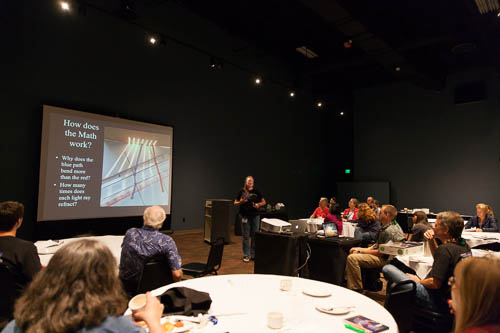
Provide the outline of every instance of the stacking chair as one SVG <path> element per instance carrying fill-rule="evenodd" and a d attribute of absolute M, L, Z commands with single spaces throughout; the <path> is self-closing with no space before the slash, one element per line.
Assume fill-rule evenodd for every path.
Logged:
<path fill-rule="evenodd" d="M 405 333 L 412 331 L 413 309 L 415 301 L 416 289 L 416 283 L 412 280 L 408 280 L 402 281 L 387 286 L 385 302 L 384 306 L 392 315 L 396 321 L 400 332 Z M 411 289 L 402 289 L 401 286 L 410 285 Z"/>
<path fill-rule="evenodd" d="M 170 284 L 174 282 L 173 280 L 172 271 L 169 264 L 164 260 L 156 259 L 152 259 L 145 263 L 142 271 L 140 276 L 139 281 L 137 288 L 137 294 L 144 293 L 158 288 L 162 286 Z"/>
<path fill-rule="evenodd" d="M 219 238 L 214 242 L 212 243 L 207 262 L 206 264 L 197 262 L 189 263 L 182 266 L 182 270 L 185 275 L 189 275 L 195 277 L 195 278 L 204 276 L 209 274 L 213 274 L 217 275 L 217 271 L 220 269 L 222 261 L 224 245 L 224 238 Z"/>

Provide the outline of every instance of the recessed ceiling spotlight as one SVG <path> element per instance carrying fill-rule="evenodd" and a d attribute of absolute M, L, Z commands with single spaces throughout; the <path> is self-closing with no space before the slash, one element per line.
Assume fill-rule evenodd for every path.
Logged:
<path fill-rule="evenodd" d="M 150 37 L 149 40 L 150 44 L 155 45 L 157 42 L 156 38 L 154 37 Z"/>
<path fill-rule="evenodd" d="M 294 96 L 295 98 L 295 92 L 294 91 L 290 91 L 289 94 L 289 96 L 293 98 Z"/>
<path fill-rule="evenodd" d="M 318 101 L 316 104 L 316 105 L 318 108 L 322 108 L 324 104 L 322 103 L 324 102 Z"/>
<path fill-rule="evenodd" d="M 340 116 L 343 116 L 344 114 L 344 112 L 342 110 L 340 113 Z"/>
<path fill-rule="evenodd" d="M 223 62 L 219 59 L 215 57 L 211 56 L 213 57 L 210 57 L 210 68 L 214 69 L 222 69 L 223 65 Z"/>
<path fill-rule="evenodd" d="M 255 77 L 254 81 L 256 85 L 260 85 L 262 83 L 262 79 L 259 77 Z"/>
<path fill-rule="evenodd" d="M 399 66 L 396 66 L 395 69 L 395 71 L 399 72 L 401 69 Z"/>
<path fill-rule="evenodd" d="M 70 5 L 68 1 L 60 1 L 60 5 L 62 10 L 65 11 L 69 11 L 70 9 Z"/>

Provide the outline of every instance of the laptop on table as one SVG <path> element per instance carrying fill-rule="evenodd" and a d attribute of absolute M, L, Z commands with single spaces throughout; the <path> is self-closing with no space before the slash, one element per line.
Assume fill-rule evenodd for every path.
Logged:
<path fill-rule="evenodd" d="M 307 220 L 290 220 L 288 221 L 291 225 L 291 230 L 294 235 L 303 235 L 307 233 Z"/>
<path fill-rule="evenodd" d="M 330 223 L 323 223 L 323 227 L 325 239 L 326 238 L 338 236 L 338 233 L 336 224 L 332 222 L 328 222 Z"/>

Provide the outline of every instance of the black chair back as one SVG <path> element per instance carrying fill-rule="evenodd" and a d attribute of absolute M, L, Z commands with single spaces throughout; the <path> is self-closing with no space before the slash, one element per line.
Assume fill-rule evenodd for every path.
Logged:
<path fill-rule="evenodd" d="M 437 312 L 419 307 L 415 306 L 413 311 L 414 313 L 413 323 L 413 327 L 414 331 L 418 333 L 422 332 L 429 333 L 447 333 L 453 331 L 454 320 L 454 316 L 447 312 Z"/>
<path fill-rule="evenodd" d="M 412 280 L 407 280 L 405 281 L 401 281 L 387 286 L 385 302 L 384 307 L 391 313 L 398 324 L 399 332 L 404 333 L 412 331 L 413 311 L 412 307 L 415 301 L 416 289 L 416 283 Z"/>
<path fill-rule="evenodd" d="M 171 269 L 169 264 L 164 260 L 152 259 L 146 262 L 140 276 L 138 285 L 137 290 L 137 294 L 142 293 L 156 289 L 162 286 L 170 284 L 174 282 Z"/>
<path fill-rule="evenodd" d="M 14 304 L 16 300 L 19 296 L 19 289 L 15 282 L 15 276 L 10 269 L 4 262 L 0 262 L 0 285 L 2 290 L 0 300 L 0 320 L 11 320 L 13 317 L 13 310 Z"/>
<path fill-rule="evenodd" d="M 218 238 L 211 246 L 211 247 L 207 261 L 206 267 L 205 274 L 210 274 L 214 273 L 217 274 L 217 271 L 221 268 L 224 246 L 224 239 L 222 238 Z"/>

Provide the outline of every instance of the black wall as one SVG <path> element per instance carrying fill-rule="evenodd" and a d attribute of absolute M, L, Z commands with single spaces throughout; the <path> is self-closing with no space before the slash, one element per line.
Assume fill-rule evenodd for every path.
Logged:
<path fill-rule="evenodd" d="M 462 73 L 449 78 L 445 89 L 441 92 L 426 90 L 407 83 L 401 83 L 376 87 L 360 91 L 355 94 L 354 161 L 354 178 L 359 181 L 389 181 L 391 185 L 391 201 L 399 208 L 429 208 L 433 211 L 454 210 L 467 214 L 475 214 L 475 204 L 481 202 L 489 204 L 498 212 L 500 208 L 500 119 L 499 82 L 495 69 L 484 68 Z M 466 104 L 454 104 L 454 87 L 462 83 L 483 80 L 487 88 L 487 98 L 483 101 Z"/>
<path fill-rule="evenodd" d="M 327 111 L 319 112 L 313 108 L 314 97 L 302 93 L 291 103 L 285 88 L 269 83 L 257 88 L 251 84 L 252 76 L 230 66 L 215 72 L 209 69 L 207 56 L 173 43 L 154 48 L 146 44 L 144 32 L 121 21 L 89 9 L 86 16 L 61 14 L 55 1 L 8 1 L 1 4 L 2 62 L 0 86 L 2 143 L 1 148 L 2 160 L 0 200 L 18 200 L 26 205 L 25 221 L 18 236 L 38 240 L 45 225 L 35 222 L 38 184 L 42 105 L 46 104 L 125 118 L 174 126 L 172 217 L 172 229 L 202 228 L 203 224 L 203 205 L 206 198 L 234 198 L 246 175 L 251 174 L 256 178 L 256 185 L 271 203 L 284 202 L 291 217 L 308 216 L 316 206 L 319 196 L 330 194 L 325 181 L 327 173 L 325 134 Z M 172 7 L 157 19 L 172 23 L 169 32 L 213 48 L 217 52 L 229 52 L 235 44 L 242 44 L 208 23 L 174 5 L 167 4 Z M 232 52 L 228 56 L 260 69 L 269 68 L 269 58 L 253 58 L 250 51 L 237 57 Z M 67 221 L 56 226 L 66 234 L 80 233 L 83 229 Z M 272 66 L 274 76 L 288 73 L 286 68 Z"/>

